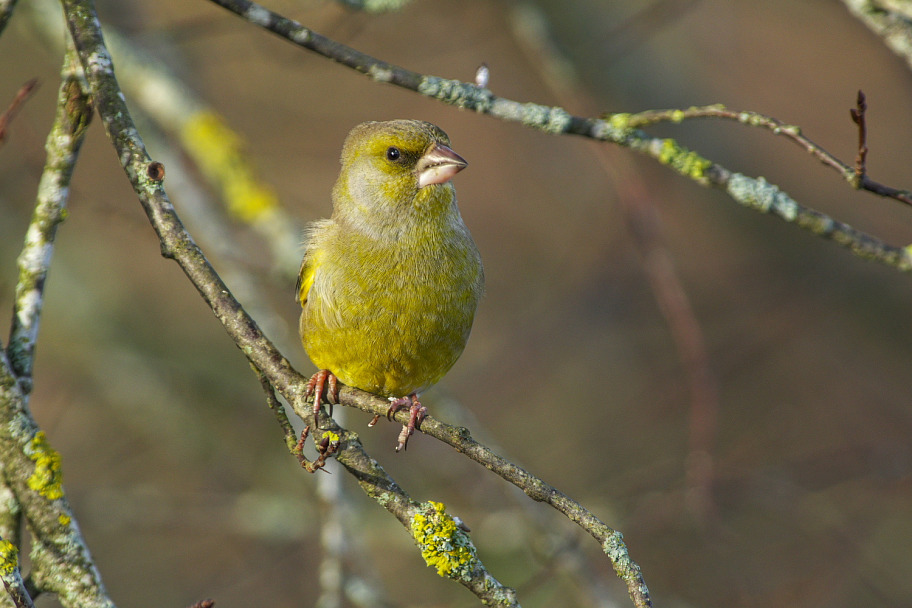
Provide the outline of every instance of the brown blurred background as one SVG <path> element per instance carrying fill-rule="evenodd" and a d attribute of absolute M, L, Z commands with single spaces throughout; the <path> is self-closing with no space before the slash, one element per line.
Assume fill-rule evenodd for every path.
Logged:
<path fill-rule="evenodd" d="M 415 117 L 441 125 L 471 166 L 456 179 L 461 209 L 485 259 L 488 285 L 466 353 L 445 380 L 423 400 L 440 419 L 461 424 L 622 531 L 658 606 L 912 606 L 912 279 L 776 220 L 739 207 L 721 192 L 703 189 L 626 150 L 612 150 L 618 164 L 607 172 L 586 140 L 546 135 L 453 108 L 365 78 L 263 32 L 208 2 L 98 0 L 99 17 L 160 57 L 241 134 L 260 173 L 299 225 L 327 215 L 341 141 L 361 120 Z M 108 588 L 119 606 L 182 606 L 212 596 L 219 607 L 316 605 L 323 511 L 314 489 L 326 479 L 306 475 L 289 455 L 248 365 L 175 264 L 160 257 L 156 240 L 96 119 L 73 178 L 69 217 L 60 229 L 44 307 L 31 408 L 64 461 L 65 488 Z M 515 26 L 524 6 L 511 2 L 414 2 L 398 14 L 366 16 L 327 2 L 274 1 L 268 6 L 328 36 L 414 71 L 470 81 L 482 61 L 490 67 L 492 92 L 510 99 L 564 105 L 578 115 L 721 103 L 778 117 L 851 164 L 857 136 L 848 114 L 859 88 L 867 94 L 871 177 L 896 187 L 912 187 L 912 73 L 837 0 L 545 1 L 536 5 L 549 20 L 555 46 L 576 69 L 584 90 L 561 89 Z M 398 428 L 386 423 L 368 431 L 363 413 L 346 411 L 345 424 L 359 431 L 369 450 L 417 500 L 441 500 L 470 526 L 484 562 L 502 582 L 518 588 L 523 606 L 625 606 L 630 602 L 596 543 L 570 523 L 435 441 L 417 435 L 404 455 L 392 452 Z M 912 209 L 856 191 L 786 140 L 735 124 L 702 121 L 650 130 L 673 138 L 731 169 L 768 179 L 802 202 L 896 245 L 912 242 Z M 0 38 L 0 106 L 31 76 L 43 84 L 16 118 L 0 154 L 0 318 L 9 319 L 18 255 L 42 167 L 44 138 L 52 120 L 61 56 L 39 36 L 23 8 Z M 618 197 L 641 182 L 705 340 L 719 403 L 709 457 L 692 451 L 690 381 L 626 225 Z M 360 546 L 344 568 L 374 582 L 391 606 L 472 606 L 475 598 L 425 567 L 406 532 L 337 468 L 347 531 Z M 293 281 L 272 272 L 261 241 L 237 223 L 230 236 L 282 323 L 263 324 L 302 372 L 313 370 L 296 341 Z M 712 461 L 712 493 L 696 501 L 686 472 Z M 183 203 L 165 180 L 179 214 Z"/>

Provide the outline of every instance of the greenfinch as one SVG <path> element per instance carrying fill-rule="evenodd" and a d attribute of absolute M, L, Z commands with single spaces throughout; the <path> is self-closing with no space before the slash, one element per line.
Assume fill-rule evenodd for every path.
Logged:
<path fill-rule="evenodd" d="M 306 352 L 319 370 L 308 383 L 308 397 L 313 393 L 315 421 L 324 391 L 327 403 L 339 402 L 337 381 L 391 399 L 387 417 L 407 405 L 411 414 L 399 437 L 397 451 L 405 448 L 409 437 L 427 413 L 417 395 L 440 380 L 459 358 L 467 342 L 485 281 L 479 252 L 459 212 L 451 178 L 468 164 L 450 148 L 449 137 L 434 124 L 413 120 L 361 123 L 348 134 L 341 153 L 341 171 L 332 192 L 332 217 L 310 224 L 296 293 L 301 304 L 300 335 Z"/>

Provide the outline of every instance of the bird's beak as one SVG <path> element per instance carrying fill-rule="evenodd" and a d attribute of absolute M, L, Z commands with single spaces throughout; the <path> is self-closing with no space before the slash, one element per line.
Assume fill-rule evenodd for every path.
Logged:
<path fill-rule="evenodd" d="M 434 143 L 419 160 L 417 165 L 418 183 L 419 188 L 434 184 L 441 184 L 446 182 L 467 166 L 467 162 L 447 146 Z"/>

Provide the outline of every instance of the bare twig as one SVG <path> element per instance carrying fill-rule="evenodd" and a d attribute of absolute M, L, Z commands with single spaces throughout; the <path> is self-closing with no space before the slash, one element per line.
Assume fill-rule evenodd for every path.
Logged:
<path fill-rule="evenodd" d="M 5 141 L 9 124 L 19 109 L 35 90 L 38 84 L 38 78 L 33 78 L 20 87 L 9 106 L 0 116 L 0 146 Z"/>
<path fill-rule="evenodd" d="M 866 143 L 867 134 L 866 123 L 866 112 L 867 108 L 865 96 L 863 92 L 859 89 L 855 108 L 850 109 L 850 115 L 852 120 L 858 127 L 858 152 L 856 157 L 855 172 L 853 183 L 856 188 L 861 187 L 863 181 L 866 176 L 866 158 L 868 150 Z"/>

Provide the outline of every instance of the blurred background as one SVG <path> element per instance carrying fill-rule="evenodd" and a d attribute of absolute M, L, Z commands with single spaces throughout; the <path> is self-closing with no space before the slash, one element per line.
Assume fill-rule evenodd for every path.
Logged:
<path fill-rule="evenodd" d="M 585 139 L 551 136 L 467 112 L 368 79 L 266 33 L 207 1 L 96 0 L 102 24 L 126 37 L 148 66 L 162 65 L 237 132 L 258 176 L 275 191 L 284 213 L 280 224 L 294 235 L 309 221 L 328 215 L 341 144 L 350 128 L 363 120 L 411 117 L 438 123 L 470 164 L 455 180 L 462 212 L 484 258 L 488 285 L 467 350 L 448 376 L 422 400 L 436 417 L 469 427 L 475 436 L 585 505 L 624 536 L 658 606 L 912 606 L 912 280 L 771 217 L 756 214 L 625 149 L 610 149 L 603 155 Z M 307 476 L 287 452 L 254 374 L 178 267 L 160 256 L 158 243 L 96 118 L 73 177 L 68 218 L 59 230 L 37 351 L 32 412 L 63 459 L 66 491 L 108 588 L 119 606 L 186 606 L 208 596 L 219 606 L 332 606 L 325 541 L 345 538 L 338 565 L 352 583 L 341 605 L 406 606 L 473 606 L 475 597 L 426 568 L 408 533 L 332 462 L 332 475 Z M 399 12 L 372 16 L 329 2 L 274 0 L 269 7 L 333 39 L 413 71 L 469 81 L 485 62 L 494 94 L 516 100 L 559 105 L 580 116 L 717 103 L 778 117 L 852 165 L 858 133 L 848 116 L 860 88 L 868 97 L 868 170 L 874 179 L 896 187 L 912 188 L 912 73 L 837 0 L 628 0 L 412 2 Z M 626 606 L 626 591 L 597 545 L 578 528 L 438 442 L 418 434 L 405 454 L 394 454 L 397 425 L 366 426 L 368 415 L 335 411 L 415 500 L 440 500 L 469 526 L 484 563 L 503 583 L 518 588 L 523 606 Z M 169 135 L 169 125 L 147 118 L 116 51 L 114 63 L 153 157 L 164 161 L 171 200 L 220 273 L 300 371 L 314 371 L 297 340 L 293 277 L 300 251 L 279 258 L 263 235 L 242 222 L 198 210 L 199 199 L 216 199 Z M 42 84 L 15 118 L 0 152 L 0 318 L 9 320 L 16 277 L 15 261 L 31 214 L 58 87 L 64 29 L 50 18 L 58 7 L 22 2 L 0 41 L 0 107 L 32 76 Z M 736 124 L 705 120 L 653 129 L 729 168 L 776 183 L 797 200 L 898 246 L 912 242 L 912 208 L 849 189 L 842 179 L 784 139 Z M 700 332 L 681 342 L 660 302 L 653 270 L 670 261 Z M 646 252 L 631 225 L 651 230 Z M 329 509 L 324 492 L 341 492 Z"/>

